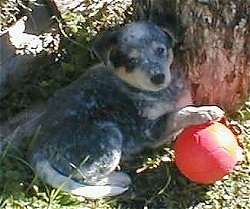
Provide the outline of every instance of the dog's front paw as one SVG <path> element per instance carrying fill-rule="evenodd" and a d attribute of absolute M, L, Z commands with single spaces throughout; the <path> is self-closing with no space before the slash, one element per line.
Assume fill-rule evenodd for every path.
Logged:
<path fill-rule="evenodd" d="M 206 121 L 211 120 L 218 120 L 222 118 L 222 116 L 223 118 L 225 113 L 222 109 L 217 106 L 199 106 L 201 107 L 197 107 L 198 113 L 207 115 L 207 119 L 209 119 Z"/>
<path fill-rule="evenodd" d="M 213 120 L 218 120 L 223 117 L 225 113 L 222 109 L 217 106 L 204 106 L 196 107 L 192 106 L 188 106 L 183 108 L 178 112 L 178 117 L 179 117 L 178 121 L 183 120 L 185 120 L 186 125 L 195 125 L 207 122 Z"/>
<path fill-rule="evenodd" d="M 165 139 L 165 143 L 167 141 L 173 141 L 180 132 L 180 131 L 189 126 L 193 125 L 197 125 L 213 120 L 217 120 L 221 119 L 224 115 L 224 111 L 217 106 L 201 106 L 197 107 L 193 106 L 187 106 L 175 112 L 173 112 L 168 116 L 167 121 L 166 134 L 162 137 Z"/>

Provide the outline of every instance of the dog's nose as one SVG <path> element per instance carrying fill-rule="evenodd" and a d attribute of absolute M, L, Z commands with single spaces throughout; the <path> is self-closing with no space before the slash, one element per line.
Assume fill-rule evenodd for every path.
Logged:
<path fill-rule="evenodd" d="M 151 82 L 156 85 L 159 85 L 163 83 L 165 79 L 165 75 L 163 74 L 158 74 L 151 77 Z"/>

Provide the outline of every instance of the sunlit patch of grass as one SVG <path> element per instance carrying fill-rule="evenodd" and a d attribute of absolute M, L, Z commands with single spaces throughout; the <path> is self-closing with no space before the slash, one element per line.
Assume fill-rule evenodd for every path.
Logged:
<path fill-rule="evenodd" d="M 51 187 L 40 180 L 33 172 L 23 152 L 16 150 L 9 150 L 5 156 L 0 162 L 0 208 L 13 209 L 44 209 L 56 209 L 61 208 L 74 209 L 78 208 L 91 209 L 95 208 L 98 209 L 115 209 L 118 204 L 111 200 L 110 201 L 106 200 L 93 201 L 73 196 L 67 193 L 62 192 L 57 189 Z"/>
<path fill-rule="evenodd" d="M 248 102 L 245 107 L 241 109 L 237 121 L 242 133 L 239 137 L 239 142 L 243 149 L 244 160 L 240 164 L 236 166 L 233 172 L 214 184 L 210 185 L 202 185 L 191 182 L 180 173 L 174 162 L 174 153 L 172 147 L 167 147 L 154 151 L 148 151 L 142 155 L 137 157 L 134 161 L 127 164 L 121 165 L 122 169 L 132 177 L 133 184 L 128 192 L 122 196 L 109 199 L 97 200 L 88 200 L 84 198 L 75 197 L 71 195 L 57 190 L 42 182 L 33 172 L 27 160 L 26 152 L 17 149 L 8 151 L 0 162 L 0 191 L 1 195 L 0 202 L 0 208 L 14 209 L 47 208 L 54 209 L 58 208 L 77 209 L 135 209 L 139 208 L 158 209 L 158 208 L 171 209 L 249 209 L 250 193 L 250 127 L 248 121 Z"/>
<path fill-rule="evenodd" d="M 88 200 L 84 198 L 75 197 L 71 195 L 57 190 L 42 182 L 33 172 L 27 159 L 26 152 L 17 149 L 8 151 L 0 160 L 0 208 L 13 209 L 56 209 L 60 208 L 65 209 L 160 209 L 249 209 L 250 193 L 250 102 L 246 102 L 245 106 L 238 111 L 238 116 L 235 120 L 242 131 L 239 141 L 243 148 L 244 160 L 235 169 L 231 174 L 226 176 L 221 180 L 212 185 L 201 185 L 191 182 L 182 175 L 177 168 L 174 162 L 174 155 L 172 147 L 168 147 L 155 151 L 149 151 L 138 157 L 132 162 L 128 164 L 121 165 L 122 169 L 132 177 L 133 184 L 128 192 L 122 196 L 109 199 L 97 200 Z M 93 25 L 87 25 L 93 23 L 86 21 L 80 14 L 66 14 L 64 18 L 67 23 L 63 28 L 67 36 L 63 42 L 61 52 L 55 57 L 56 63 L 43 63 L 38 73 L 34 75 L 26 81 L 24 86 L 20 91 L 14 92 L 7 98 L 1 101 L 1 107 L 8 110 L 11 115 L 33 104 L 47 100 L 56 90 L 61 88 L 68 84 L 78 77 L 89 65 L 93 63 L 89 55 L 90 40 L 96 33 L 87 34 L 89 29 L 95 29 Z M 106 15 L 99 17 L 101 22 Z M 85 38 L 88 34 L 89 38 Z"/>
<path fill-rule="evenodd" d="M 64 208 L 71 209 L 135 209 L 139 208 L 150 209 L 158 209 L 158 208 L 171 209 L 249 209 L 250 193 L 250 133 L 248 103 L 240 110 L 237 118 L 235 118 L 237 126 L 241 129 L 242 133 L 239 137 L 239 142 L 243 149 L 244 160 L 237 166 L 233 172 L 214 184 L 210 185 L 202 185 L 191 182 L 180 173 L 174 162 L 174 152 L 172 147 L 167 147 L 154 151 L 147 151 L 143 155 L 135 157 L 134 161 L 127 164 L 121 165 L 123 171 L 127 172 L 132 178 L 133 184 L 128 192 L 122 196 L 109 199 L 97 200 L 88 200 L 84 198 L 75 197 L 71 195 L 57 190 L 42 182 L 33 172 L 27 160 L 26 152 L 16 149 L 7 151 L 0 161 L 0 208 L 15 209 L 29 209 L 33 208 L 50 209 Z"/>
<path fill-rule="evenodd" d="M 17 16 L 19 15 L 20 11 L 20 7 L 17 1 L 13 0 L 0 0 L 0 6 L 1 10 L 0 15 L 0 32 L 6 30 L 6 28 L 17 20 Z"/>

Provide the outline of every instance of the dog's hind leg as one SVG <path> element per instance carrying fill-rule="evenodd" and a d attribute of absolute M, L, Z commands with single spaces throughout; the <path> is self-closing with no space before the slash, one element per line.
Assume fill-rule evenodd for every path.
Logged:
<path fill-rule="evenodd" d="M 35 170 L 38 175 L 49 184 L 54 187 L 77 196 L 81 196 L 92 199 L 97 199 L 107 197 L 115 196 L 123 193 L 128 190 L 131 182 L 130 178 L 127 174 L 120 172 L 114 172 L 110 173 L 107 177 L 103 179 L 98 182 L 95 182 L 95 185 L 92 185 L 78 182 L 70 177 L 71 176 L 66 176 L 56 170 L 52 167 L 48 161 L 41 161 L 36 164 Z"/>
<path fill-rule="evenodd" d="M 123 137 L 118 128 L 112 123 L 105 122 L 103 123 L 94 124 L 90 129 L 85 129 L 75 130 L 75 135 L 79 135 L 75 139 L 73 134 L 69 134 L 70 142 L 57 137 L 60 142 L 59 144 L 49 141 L 45 147 L 41 148 L 43 142 L 37 144 L 31 156 L 31 161 L 36 173 L 45 181 L 52 186 L 64 191 L 80 196 L 93 199 L 119 195 L 128 189 L 131 182 L 129 177 L 127 174 L 120 172 L 115 172 L 115 170 L 120 161 L 122 150 L 122 145 Z"/>

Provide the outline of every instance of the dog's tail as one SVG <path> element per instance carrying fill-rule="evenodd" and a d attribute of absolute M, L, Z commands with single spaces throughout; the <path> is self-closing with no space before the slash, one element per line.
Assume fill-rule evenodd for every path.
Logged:
<path fill-rule="evenodd" d="M 61 190 L 72 194 L 78 196 L 82 196 L 86 198 L 92 199 L 96 199 L 114 196 L 121 194 L 128 190 L 131 181 L 128 175 L 124 173 L 120 172 L 115 172 L 110 175 L 107 179 L 102 180 L 103 185 L 89 185 L 82 183 L 77 182 L 70 177 L 64 175 L 53 168 L 47 160 L 41 160 L 34 163 L 34 167 L 37 174 L 46 182 L 50 185 Z"/>
<path fill-rule="evenodd" d="M 0 125 L 0 154 L 4 153 L 8 148 L 9 147 L 19 147 L 23 145 L 24 143 L 24 138 L 31 137 L 36 131 L 39 127 L 39 123 L 40 119 L 43 114 L 43 106 L 38 106 L 31 109 L 25 110 L 4 123 Z"/>

